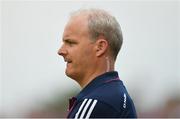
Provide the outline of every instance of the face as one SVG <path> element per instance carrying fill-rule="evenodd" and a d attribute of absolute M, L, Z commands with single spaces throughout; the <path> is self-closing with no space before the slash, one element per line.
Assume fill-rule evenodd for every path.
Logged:
<path fill-rule="evenodd" d="M 66 67 L 66 75 L 74 79 L 79 79 L 86 75 L 89 71 L 93 70 L 92 65 L 93 67 L 94 62 L 93 60 L 95 56 L 94 44 L 92 40 L 90 40 L 90 39 L 87 26 L 87 22 L 86 17 L 80 16 L 82 17 L 76 17 L 70 20 L 66 26 L 64 30 L 63 37 L 63 44 L 59 50 L 58 53 L 59 55 L 63 56 L 64 59 L 67 64 Z"/>

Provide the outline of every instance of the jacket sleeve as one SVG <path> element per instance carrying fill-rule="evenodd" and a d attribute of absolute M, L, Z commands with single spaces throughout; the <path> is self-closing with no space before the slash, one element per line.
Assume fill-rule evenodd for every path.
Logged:
<path fill-rule="evenodd" d="M 136 117 L 129 108 L 124 108 L 126 109 L 121 108 L 117 108 L 117 109 L 109 104 L 102 101 L 101 101 L 94 99 L 84 99 L 84 101 L 78 104 L 74 110 L 75 111 L 71 114 L 75 116 L 71 116 L 69 117 L 77 119 L 80 118 L 87 118 L 85 119 L 90 118 L 124 118 L 122 117 L 127 118 L 132 118 Z M 119 105 L 116 106 L 119 107 Z M 129 107 L 128 104 L 127 107 Z M 120 110 L 117 110 L 118 109 Z"/>
<path fill-rule="evenodd" d="M 111 118 L 116 117 L 116 116 L 118 112 L 109 105 L 100 101 L 99 101 L 95 99 L 84 99 L 84 101 L 81 101 L 83 102 L 77 104 L 76 106 L 73 110 L 68 117 L 69 118 L 76 118 L 74 119 L 83 118 L 106 118 L 104 117 L 109 118 L 107 117 Z"/>

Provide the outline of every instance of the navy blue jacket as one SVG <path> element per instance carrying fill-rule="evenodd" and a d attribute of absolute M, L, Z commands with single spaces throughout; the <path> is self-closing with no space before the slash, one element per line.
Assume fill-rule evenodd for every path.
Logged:
<path fill-rule="evenodd" d="M 113 71 L 114 72 L 108 72 L 97 77 L 93 80 L 75 97 L 74 97 L 70 100 L 70 104 L 68 118 L 118 118 L 136 118 L 136 111 L 133 102 L 128 93 L 122 81 L 120 80 L 117 72 Z"/>

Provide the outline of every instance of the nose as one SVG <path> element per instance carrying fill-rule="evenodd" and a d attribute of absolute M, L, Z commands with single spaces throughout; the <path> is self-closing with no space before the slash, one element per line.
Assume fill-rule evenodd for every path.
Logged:
<path fill-rule="evenodd" d="M 58 51 L 58 53 L 60 56 L 64 56 L 68 53 L 67 52 L 64 47 L 63 44 Z"/>

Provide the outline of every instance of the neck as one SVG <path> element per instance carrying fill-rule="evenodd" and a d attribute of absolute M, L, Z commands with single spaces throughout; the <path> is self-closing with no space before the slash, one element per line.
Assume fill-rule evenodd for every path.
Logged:
<path fill-rule="evenodd" d="M 96 63 L 96 66 L 95 64 L 93 68 L 92 66 L 92 70 L 88 70 L 90 71 L 86 72 L 86 75 L 79 80 L 78 81 L 79 85 L 83 88 L 86 86 L 93 80 L 98 76 L 107 72 L 114 71 L 114 62 L 111 60 L 107 58 L 104 58 L 104 59 Z"/>

